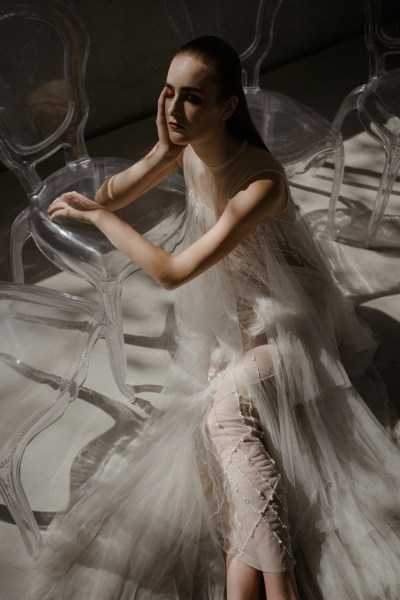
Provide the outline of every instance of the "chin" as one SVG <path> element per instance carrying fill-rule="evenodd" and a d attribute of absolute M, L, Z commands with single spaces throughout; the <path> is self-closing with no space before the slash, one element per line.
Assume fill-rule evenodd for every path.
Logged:
<path fill-rule="evenodd" d="M 169 131 L 169 137 L 172 143 L 176 144 L 177 145 L 186 145 L 189 143 L 189 139 L 185 137 L 182 133 L 173 132 Z"/>

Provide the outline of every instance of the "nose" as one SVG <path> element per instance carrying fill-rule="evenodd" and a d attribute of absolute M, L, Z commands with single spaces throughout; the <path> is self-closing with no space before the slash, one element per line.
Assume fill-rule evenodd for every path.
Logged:
<path fill-rule="evenodd" d="M 181 107 L 181 103 L 178 95 L 175 95 L 173 99 L 172 98 L 170 102 L 168 111 L 171 116 L 179 115 L 182 114 Z"/>

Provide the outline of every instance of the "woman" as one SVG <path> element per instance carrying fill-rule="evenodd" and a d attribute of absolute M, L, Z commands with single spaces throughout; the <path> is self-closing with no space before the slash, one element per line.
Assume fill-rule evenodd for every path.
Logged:
<path fill-rule="evenodd" d="M 241 67 L 236 53 L 219 38 L 203 37 L 187 44 L 173 58 L 158 106 L 158 144 L 139 162 L 103 183 L 93 202 L 72 191 L 56 199 L 48 210 L 52 219 L 71 218 L 94 224 L 122 251 L 163 287 L 177 290 L 176 315 L 179 344 L 163 391 L 162 410 L 150 417 L 142 434 L 87 485 L 75 507 L 54 521 L 38 564 L 41 575 L 35 597 L 43 599 L 201 599 L 256 600 L 265 589 L 268 600 L 299 600 L 296 579 L 303 599 L 396 599 L 400 593 L 397 580 L 399 541 L 395 528 L 398 505 L 398 453 L 352 387 L 339 357 L 338 343 L 347 368 L 359 373 L 370 357 L 374 345 L 335 286 L 291 199 L 282 167 L 269 153 L 251 122 L 241 84 Z M 185 250 L 171 257 L 118 218 L 112 211 L 129 203 L 171 173 L 179 165 L 183 166 L 187 187 L 187 229 Z"/>

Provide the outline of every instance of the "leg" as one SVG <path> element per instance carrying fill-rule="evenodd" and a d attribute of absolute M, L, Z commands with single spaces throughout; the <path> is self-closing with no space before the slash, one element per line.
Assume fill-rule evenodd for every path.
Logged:
<path fill-rule="evenodd" d="M 227 600 L 261 600 L 260 588 L 261 578 L 261 572 L 243 563 L 234 557 L 228 556 L 226 561 L 227 585 Z M 299 596 L 295 580 L 293 575 L 287 572 L 267 573 L 263 573 L 263 579 L 268 600 L 299 600 Z"/>
<path fill-rule="evenodd" d="M 261 572 L 245 564 L 231 556 L 227 556 L 226 562 L 227 594 L 227 600 L 260 600 L 260 594 Z"/>
<path fill-rule="evenodd" d="M 294 575 L 288 571 L 284 572 L 271 573 L 265 572 L 263 574 L 265 587 L 268 600 L 299 600 L 300 598 L 295 580 Z"/>
<path fill-rule="evenodd" d="M 271 578 L 267 576 L 270 593 L 267 600 L 293 600 L 293 587 L 289 585 L 288 568 L 292 566 L 292 560 L 281 480 L 274 461 L 267 450 L 258 413 L 253 403 L 252 394 L 265 396 L 265 402 L 276 402 L 273 372 L 273 362 L 270 349 L 266 344 L 248 352 L 240 365 L 227 370 L 217 388 L 213 405 L 204 423 L 203 432 L 224 474 L 224 483 L 229 506 L 229 514 L 225 528 L 227 554 L 234 556 L 227 563 L 228 600 L 258 597 L 259 584 L 262 571 L 272 572 Z M 284 597 L 285 584 L 289 592 Z"/>

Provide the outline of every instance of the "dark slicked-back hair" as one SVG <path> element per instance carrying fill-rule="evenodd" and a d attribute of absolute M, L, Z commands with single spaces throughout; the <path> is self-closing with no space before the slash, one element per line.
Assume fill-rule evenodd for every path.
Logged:
<path fill-rule="evenodd" d="M 188 54 L 199 59 L 214 77 L 221 91 L 221 99 L 225 100 L 232 96 L 238 97 L 238 103 L 234 112 L 226 122 L 227 131 L 235 138 L 239 140 L 245 140 L 256 147 L 267 149 L 250 116 L 242 84 L 242 69 L 239 57 L 235 50 L 223 40 L 215 36 L 203 36 L 194 39 L 181 47 L 175 55 Z"/>

